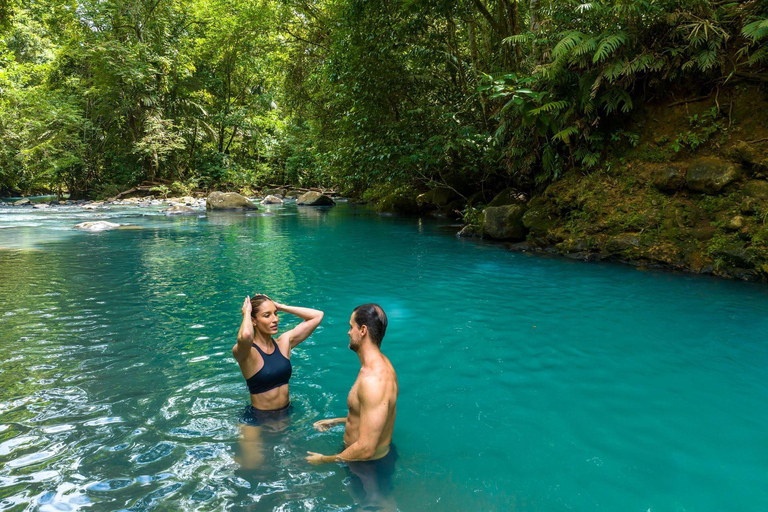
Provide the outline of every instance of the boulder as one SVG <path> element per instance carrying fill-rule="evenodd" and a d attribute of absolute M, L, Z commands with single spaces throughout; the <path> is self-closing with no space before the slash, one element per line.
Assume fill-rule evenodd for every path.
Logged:
<path fill-rule="evenodd" d="M 167 216 L 176 215 L 194 215 L 199 213 L 198 211 L 190 207 L 183 205 L 174 205 L 164 210 L 159 211 Z"/>
<path fill-rule="evenodd" d="M 458 194 L 452 189 L 444 187 L 439 187 L 419 195 L 416 200 L 419 205 L 429 205 L 441 208 L 446 206 L 453 201 L 458 198 Z"/>
<path fill-rule="evenodd" d="M 297 198 L 304 194 L 302 193 L 304 192 L 297 190 L 291 190 L 286 192 L 283 196 L 285 197 L 283 198 Z"/>
<path fill-rule="evenodd" d="M 313 191 L 309 191 L 302 195 L 298 198 L 296 203 L 297 205 L 314 206 L 328 206 L 335 205 L 335 202 L 329 197 L 319 192 Z"/>
<path fill-rule="evenodd" d="M 768 171 L 768 158 L 766 158 L 753 146 L 744 141 L 739 141 L 734 145 L 733 150 L 737 159 L 746 166 L 756 171 L 764 173 L 764 172 Z"/>
<path fill-rule="evenodd" d="M 523 240 L 526 235 L 526 230 L 522 219 L 526 210 L 524 206 L 519 204 L 512 204 L 503 206 L 486 208 L 483 212 L 483 233 L 491 238 L 497 239 L 514 240 Z"/>
<path fill-rule="evenodd" d="M 752 180 L 747 182 L 743 189 L 744 195 L 750 197 L 759 199 L 768 200 L 768 181 L 762 180 Z"/>
<path fill-rule="evenodd" d="M 80 230 L 91 232 L 98 232 L 115 229 L 120 227 L 120 224 L 104 221 L 96 221 L 94 222 L 84 222 L 76 225 L 74 228 Z"/>
<path fill-rule="evenodd" d="M 663 192 L 675 192 L 683 188 L 686 182 L 686 176 L 684 170 L 671 166 L 665 166 L 654 169 L 651 174 L 653 186 Z"/>
<path fill-rule="evenodd" d="M 14 206 L 22 206 L 29 205 L 32 203 L 31 202 L 28 198 L 24 198 L 19 200 L 18 200 L 13 203 Z"/>
<path fill-rule="evenodd" d="M 237 193 L 231 192 L 224 193 L 216 191 L 211 193 L 206 200 L 206 210 L 255 210 L 259 208 L 256 205 L 243 196 Z"/>
<path fill-rule="evenodd" d="M 686 176 L 686 183 L 688 188 L 693 191 L 708 194 L 717 194 L 726 186 L 740 178 L 741 176 L 740 170 L 732 163 L 709 157 L 697 160 L 691 163 L 688 168 Z"/>
<path fill-rule="evenodd" d="M 260 204 L 264 205 L 275 204 L 283 204 L 283 200 L 280 198 L 274 195 L 268 195 L 262 200 Z"/>
<path fill-rule="evenodd" d="M 51 208 L 51 205 L 47 203 L 41 203 L 37 204 L 34 204 L 33 207 L 35 209 L 47 209 Z"/>
<path fill-rule="evenodd" d="M 540 205 L 529 208 L 522 217 L 522 221 L 525 227 L 535 236 L 543 236 L 556 227 L 557 223 L 555 218 L 549 214 L 548 210 L 543 206 Z"/>
<path fill-rule="evenodd" d="M 519 204 L 524 202 L 525 200 L 524 196 L 517 190 L 513 188 L 507 188 L 495 196 L 488 205 L 488 207 L 495 207 L 514 204 Z"/>
<path fill-rule="evenodd" d="M 396 193 L 393 193 L 382 198 L 378 203 L 377 208 L 379 212 L 386 213 L 409 214 L 417 214 L 421 212 L 421 208 L 414 197 Z"/>

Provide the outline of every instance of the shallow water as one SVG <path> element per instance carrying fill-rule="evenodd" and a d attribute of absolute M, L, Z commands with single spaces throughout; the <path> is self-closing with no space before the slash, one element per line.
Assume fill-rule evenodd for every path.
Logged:
<path fill-rule="evenodd" d="M 88 212 L 73 207 L 45 211 L 0 208 L 0 510 L 352 510 L 356 507 L 350 470 L 341 465 L 308 466 L 302 458 L 307 450 L 330 453 L 340 449 L 342 430 L 317 433 L 310 426 L 317 419 L 344 415 L 346 395 L 360 364 L 347 345 L 347 323 L 353 306 L 370 301 L 381 303 L 391 321 L 382 347 L 398 371 L 401 392 L 394 438 L 399 453 L 391 496 L 400 510 L 493 510 L 752 511 L 768 510 L 768 286 L 678 274 L 640 271 L 625 266 L 589 264 L 511 253 L 496 245 L 455 239 L 439 220 L 383 217 L 361 208 L 341 204 L 329 210 L 275 206 L 256 213 L 167 218 L 150 210 L 128 207 Z M 294 410 L 287 430 L 265 438 L 264 464 L 257 470 L 239 466 L 238 419 L 249 396 L 232 354 L 244 295 L 263 292 L 284 303 L 320 308 L 327 313 L 323 325 L 294 352 L 291 388 Z M 74 223 L 102 219 L 142 227 L 91 234 L 71 230 Z M 297 323 L 284 314 L 280 331 Z"/>

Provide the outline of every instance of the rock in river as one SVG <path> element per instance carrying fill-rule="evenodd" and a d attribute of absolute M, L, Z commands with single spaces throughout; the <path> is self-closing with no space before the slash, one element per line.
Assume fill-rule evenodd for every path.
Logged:
<path fill-rule="evenodd" d="M 167 216 L 172 215 L 194 215 L 200 212 L 190 207 L 182 205 L 175 205 L 168 208 L 160 211 Z"/>
<path fill-rule="evenodd" d="M 489 207 L 484 210 L 483 229 L 484 234 L 495 239 L 519 240 L 524 240 L 526 236 L 526 230 L 522 218 L 527 209 L 522 205 L 514 204 L 496 207 Z"/>
<path fill-rule="evenodd" d="M 14 206 L 22 206 L 29 205 L 32 203 L 31 202 L 28 198 L 24 198 L 19 200 L 18 200 L 13 203 Z"/>
<path fill-rule="evenodd" d="M 283 200 L 280 198 L 274 195 L 267 195 L 261 202 L 262 205 L 277 204 L 283 204 Z"/>
<path fill-rule="evenodd" d="M 84 222 L 76 225 L 74 228 L 77 229 L 90 232 L 99 232 L 119 228 L 120 224 L 104 221 L 97 221 L 93 222 Z"/>
<path fill-rule="evenodd" d="M 259 208 L 256 205 L 243 196 L 233 192 L 222 193 L 217 191 L 210 194 L 206 201 L 206 209 L 211 210 L 255 210 Z"/>
<path fill-rule="evenodd" d="M 314 206 L 328 206 L 335 205 L 335 202 L 329 197 L 319 192 L 313 191 L 309 191 L 298 198 L 296 202 L 297 205 Z"/>

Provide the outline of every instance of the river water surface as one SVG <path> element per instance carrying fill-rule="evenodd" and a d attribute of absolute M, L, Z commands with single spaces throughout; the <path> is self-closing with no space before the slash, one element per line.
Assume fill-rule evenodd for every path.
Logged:
<path fill-rule="evenodd" d="M 361 507 L 350 470 L 342 465 L 309 466 L 303 458 L 308 450 L 329 454 L 340 450 L 342 428 L 319 434 L 311 428 L 314 420 L 346 414 L 346 395 L 360 365 L 345 336 L 350 312 L 358 303 L 379 302 L 391 322 L 382 346 L 399 374 L 400 393 L 394 438 L 398 454 L 389 502 L 401 510 L 630 511 L 764 511 L 768 503 L 768 286 L 517 254 L 484 242 L 456 240 L 439 220 L 387 217 L 348 205 L 317 209 L 288 206 L 262 207 L 258 213 L 166 218 L 155 211 L 125 207 L 89 213 L 77 208 L 40 211 L 17 207 L 0 209 L 0 510 L 354 510 Z M 265 440 L 264 461 L 258 469 L 241 467 L 238 422 L 249 395 L 231 352 L 239 324 L 243 296 L 262 291 L 283 303 L 323 309 L 327 315 L 320 329 L 294 351 L 293 412 L 287 429 Z M 75 223 L 98 218 L 140 227 L 92 234 L 72 230 Z M 296 319 L 283 314 L 280 331 L 295 325 Z"/>

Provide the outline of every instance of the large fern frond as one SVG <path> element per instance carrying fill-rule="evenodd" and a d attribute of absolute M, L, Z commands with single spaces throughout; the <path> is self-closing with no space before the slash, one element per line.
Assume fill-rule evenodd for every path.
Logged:
<path fill-rule="evenodd" d="M 757 20 L 748 24 L 743 27 L 741 32 L 743 36 L 750 38 L 754 42 L 762 39 L 768 35 L 768 17 L 763 19 Z"/>
<path fill-rule="evenodd" d="M 626 42 L 627 36 L 623 31 L 618 33 L 609 35 L 603 39 L 595 52 L 593 56 L 593 63 L 601 62 L 617 50 L 620 46 Z"/>

